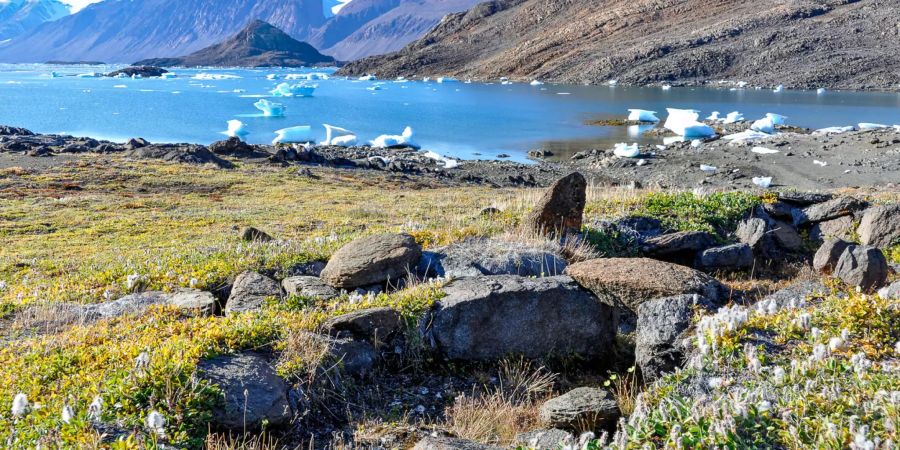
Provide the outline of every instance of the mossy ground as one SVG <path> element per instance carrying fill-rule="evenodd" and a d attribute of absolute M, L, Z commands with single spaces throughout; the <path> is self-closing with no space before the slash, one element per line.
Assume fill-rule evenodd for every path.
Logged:
<path fill-rule="evenodd" d="M 0 395 L 0 441 L 8 448 L 98 448 L 146 448 L 161 440 L 185 448 L 203 447 L 210 410 L 216 406 L 216 388 L 199 382 L 192 374 L 200 358 L 252 348 L 284 351 L 285 338 L 295 331 L 312 330 L 326 317 L 372 305 L 398 307 L 411 321 L 441 295 L 435 285 L 420 285 L 407 290 L 350 304 L 346 299 L 324 304 L 295 299 L 265 307 L 262 311 L 225 317 L 197 317 L 157 307 L 148 314 L 50 330 L 16 320 L 22 311 L 69 303 L 96 303 L 128 292 L 127 276 L 137 273 L 148 289 L 170 290 L 190 286 L 213 291 L 247 268 L 283 275 L 295 264 L 326 259 L 345 242 L 359 236 L 386 231 L 410 231 L 424 246 L 438 246 L 473 236 L 495 236 L 512 232 L 542 191 L 476 187 L 441 187 L 416 179 L 384 180 L 365 173 L 314 168 L 315 178 L 298 175 L 296 168 L 245 165 L 229 171 L 193 166 L 87 157 L 46 170 L 7 169 L 0 171 Z M 632 213 L 658 218 L 672 228 L 716 231 L 732 226 L 746 209 L 766 198 L 737 193 L 699 197 L 688 193 L 649 193 L 592 188 L 585 223 Z M 106 437 L 89 425 L 88 404 L 98 395 L 104 402 L 102 420 L 112 425 Z M 241 242 L 238 228 L 252 225 L 275 236 L 273 243 Z M 167 418 L 164 437 L 146 431 L 143 421 L 152 409 Z M 18 393 L 26 394 L 33 407 L 26 417 L 12 417 L 9 407 Z M 282 358 L 278 369 L 287 377 L 303 371 L 310 362 Z M 150 355 L 150 366 L 137 371 L 134 360 L 142 353 Z M 60 412 L 68 404 L 76 415 L 65 423 Z M 479 211 L 493 205 L 504 212 L 482 217 Z M 884 345 L 883 335 L 869 345 Z M 892 258 L 900 260 L 900 251 L 893 249 Z"/>

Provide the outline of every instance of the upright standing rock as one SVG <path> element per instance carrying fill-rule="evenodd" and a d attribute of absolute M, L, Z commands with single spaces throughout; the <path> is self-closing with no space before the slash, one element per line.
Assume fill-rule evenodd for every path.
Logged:
<path fill-rule="evenodd" d="M 813 269 L 824 275 L 830 275 L 834 270 L 840 257 L 851 244 L 843 240 L 831 238 L 825 241 L 815 254 L 813 261 Z"/>
<path fill-rule="evenodd" d="M 575 172 L 559 180 L 553 184 L 537 204 L 534 209 L 525 219 L 525 223 L 534 230 L 546 234 L 562 235 L 579 232 L 582 226 L 583 214 L 586 201 L 586 192 L 587 182 L 582 174 Z"/>
<path fill-rule="evenodd" d="M 662 376 L 684 365 L 687 352 L 690 347 L 690 341 L 686 333 L 692 323 L 695 307 L 712 309 L 707 301 L 698 295 L 681 295 L 647 301 L 640 305 L 637 312 L 637 324 L 635 336 L 635 350 L 636 362 L 645 380 L 654 381 Z"/>
<path fill-rule="evenodd" d="M 834 274 L 848 285 L 860 287 L 864 292 L 871 292 L 880 288 L 886 284 L 889 268 L 886 258 L 879 249 L 865 246 L 849 246 L 843 252 L 834 269 Z"/>
<path fill-rule="evenodd" d="M 900 240 L 900 203 L 894 205 L 876 207 L 866 210 L 862 218 L 858 231 L 861 243 L 865 245 L 869 245 L 884 248 L 889 246 L 893 243 Z"/>
<path fill-rule="evenodd" d="M 421 255 L 421 248 L 409 234 L 381 234 L 355 240 L 338 250 L 332 257 L 321 274 L 321 278 L 331 286 L 340 289 L 354 289 L 360 287 L 383 283 L 405 277 L 409 273 L 414 272 Z"/>

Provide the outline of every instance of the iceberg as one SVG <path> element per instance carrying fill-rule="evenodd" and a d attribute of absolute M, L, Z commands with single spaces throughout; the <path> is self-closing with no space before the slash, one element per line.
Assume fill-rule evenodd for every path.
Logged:
<path fill-rule="evenodd" d="M 665 91 L 671 90 L 672 87 L 673 86 L 665 84 L 667 85 L 662 85 L 661 88 L 664 92 Z"/>
<path fill-rule="evenodd" d="M 686 138 L 701 138 L 710 137 L 715 135 L 715 130 L 709 126 L 698 121 L 699 117 L 699 112 L 694 110 L 686 110 L 667 108 L 669 115 L 664 126 L 675 133 Z"/>
<path fill-rule="evenodd" d="M 656 111 L 650 111 L 638 109 L 629 109 L 630 115 L 629 113 L 628 119 L 629 121 L 650 122 L 658 122 L 661 120 L 655 115 Z"/>
<path fill-rule="evenodd" d="M 745 88 L 748 84 L 748 82 L 743 81 L 739 81 L 737 84 L 738 87 L 741 88 Z"/>
<path fill-rule="evenodd" d="M 752 180 L 753 184 L 761 188 L 766 189 L 770 187 L 772 183 L 773 179 L 772 177 L 753 177 Z"/>
<path fill-rule="evenodd" d="M 727 114 L 725 119 L 723 121 L 724 124 L 732 124 L 744 120 L 744 115 L 739 112 L 735 111 Z"/>
<path fill-rule="evenodd" d="M 143 78 L 143 76 L 139 74 L 135 73 L 130 77 L 133 79 L 139 79 Z"/>
<path fill-rule="evenodd" d="M 58 72 L 53 71 L 51 71 L 49 75 L 51 79 L 52 78 L 57 78 L 61 76 L 57 73 Z"/>
<path fill-rule="evenodd" d="M 313 73 L 289 74 L 284 77 L 285 80 L 301 80 L 310 81 L 327 80 L 330 78 L 328 74 L 319 72 Z"/>
<path fill-rule="evenodd" d="M 771 113 L 767 113 L 766 118 L 770 119 L 774 125 L 784 125 L 786 122 L 787 117 L 782 115 Z"/>
<path fill-rule="evenodd" d="M 366 75 L 358 78 L 359 81 L 376 81 L 377 79 L 377 77 L 373 75 Z"/>
<path fill-rule="evenodd" d="M 438 77 L 437 82 L 442 84 L 445 83 L 455 83 L 459 81 L 454 78 L 450 77 Z"/>
<path fill-rule="evenodd" d="M 860 130 L 871 130 L 882 129 L 891 128 L 887 125 L 879 124 L 875 123 L 859 123 L 858 126 Z"/>
<path fill-rule="evenodd" d="M 216 74 L 204 73 L 200 73 L 191 78 L 198 80 L 203 80 L 207 81 L 216 80 L 223 80 L 240 79 L 241 77 L 236 75 L 226 74 Z"/>
<path fill-rule="evenodd" d="M 779 150 L 770 149 L 763 147 L 755 147 L 751 149 L 751 152 L 759 154 L 775 154 L 779 153 Z"/>
<path fill-rule="evenodd" d="M 540 86 L 546 84 L 538 80 L 534 80 L 530 82 L 531 87 L 532 86 Z"/>
<path fill-rule="evenodd" d="M 774 134 L 776 130 L 774 121 L 771 118 L 767 117 L 756 121 L 751 125 L 751 130 L 760 132 L 768 134 Z"/>
<path fill-rule="evenodd" d="M 619 143 L 615 145 L 614 151 L 614 155 L 618 157 L 625 158 L 637 158 L 640 154 L 640 150 L 638 144 L 634 142 L 631 146 L 625 143 Z"/>
<path fill-rule="evenodd" d="M 378 91 L 383 90 L 383 87 L 380 85 L 375 85 L 368 87 L 365 89 L 372 91 Z"/>
<path fill-rule="evenodd" d="M 242 137 L 250 133 L 246 129 L 246 125 L 239 120 L 230 120 L 227 122 L 228 128 L 225 134 L 230 137 Z"/>
<path fill-rule="evenodd" d="M 162 79 L 172 79 L 176 78 L 176 74 L 171 72 L 167 72 L 160 75 L 161 80 Z"/>
<path fill-rule="evenodd" d="M 346 129 L 326 124 L 323 124 L 326 130 L 326 140 L 322 143 L 325 145 L 330 145 L 344 147 L 349 147 L 357 144 L 358 140 L 356 135 L 352 132 Z"/>
<path fill-rule="evenodd" d="M 837 126 L 835 127 L 830 127 L 819 129 L 813 132 L 813 134 L 838 134 L 855 131 L 857 129 L 853 126 L 845 126 L 843 127 Z"/>
<path fill-rule="evenodd" d="M 711 121 L 719 121 L 720 119 L 720 113 L 717 111 L 713 111 L 706 119 L 706 120 Z"/>
<path fill-rule="evenodd" d="M 85 73 L 76 75 L 76 77 L 81 78 L 97 78 L 102 76 L 102 74 L 95 72 L 88 72 L 90 73 Z"/>
<path fill-rule="evenodd" d="M 459 166 L 458 161 L 453 159 L 444 157 L 432 151 L 428 151 L 422 155 L 426 157 L 432 159 L 444 164 L 444 169 L 451 169 Z"/>
<path fill-rule="evenodd" d="M 255 107 L 263 112 L 264 116 L 269 117 L 280 117 L 284 116 L 284 111 L 285 109 L 283 104 L 272 102 L 266 99 L 260 99 L 258 102 L 254 103 Z"/>
<path fill-rule="evenodd" d="M 616 86 L 618 84 L 618 80 L 609 80 L 607 83 L 607 85 L 612 86 Z"/>
<path fill-rule="evenodd" d="M 275 145 L 281 143 L 307 143 L 312 141 L 311 136 L 311 126 L 296 126 L 275 131 L 276 137 L 271 144 Z"/>
<path fill-rule="evenodd" d="M 827 90 L 825 88 L 821 88 L 817 89 L 817 95 L 822 95 L 827 93 Z"/>
<path fill-rule="evenodd" d="M 783 85 L 779 85 L 772 91 L 775 93 L 780 93 L 784 92 L 785 89 Z"/>
<path fill-rule="evenodd" d="M 275 89 L 271 91 L 271 94 L 276 97 L 312 97 L 317 85 L 298 84 L 282 83 L 277 85 Z"/>
<path fill-rule="evenodd" d="M 371 146 L 377 148 L 383 148 L 402 147 L 406 146 L 414 148 L 418 148 L 420 147 L 412 142 L 413 132 L 411 127 L 407 126 L 401 135 L 382 135 L 370 142 Z"/>
<path fill-rule="evenodd" d="M 278 79 L 278 76 L 275 74 L 268 74 L 266 77 L 267 80 L 274 80 Z"/>

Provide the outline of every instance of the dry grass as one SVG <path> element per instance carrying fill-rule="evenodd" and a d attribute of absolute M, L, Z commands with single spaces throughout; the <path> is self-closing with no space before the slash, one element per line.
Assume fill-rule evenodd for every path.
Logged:
<path fill-rule="evenodd" d="M 640 384 L 637 378 L 635 367 L 630 367 L 625 374 L 617 376 L 610 380 L 610 388 L 624 417 L 630 416 L 635 409 L 637 397 L 640 392 L 641 388 Z"/>
<path fill-rule="evenodd" d="M 208 450 L 283 450 L 289 447 L 279 445 L 278 440 L 265 434 L 254 436 L 250 435 L 234 436 L 230 434 L 224 434 L 211 433 L 207 437 L 204 448 Z M 295 450 L 299 450 L 298 446 Z"/>
<path fill-rule="evenodd" d="M 282 372 L 294 378 L 303 379 L 310 379 L 314 378 L 330 349 L 330 343 L 319 335 L 303 330 L 291 330 L 283 341 L 283 347 L 279 357 L 278 366 Z"/>
<path fill-rule="evenodd" d="M 58 333 L 76 325 L 85 325 L 88 321 L 83 312 L 82 308 L 77 305 L 62 303 L 41 303 L 26 307 L 16 313 L 9 328 L 9 332 L 41 335 Z"/>

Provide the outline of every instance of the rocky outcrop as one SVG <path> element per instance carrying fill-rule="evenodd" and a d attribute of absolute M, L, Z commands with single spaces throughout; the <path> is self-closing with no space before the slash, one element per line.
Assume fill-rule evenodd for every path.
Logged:
<path fill-rule="evenodd" d="M 814 224 L 810 231 L 810 238 L 816 241 L 823 242 L 828 239 L 835 238 L 847 240 L 852 236 L 854 220 L 852 216 L 845 216 L 840 218 Z"/>
<path fill-rule="evenodd" d="M 332 287 L 343 289 L 351 289 L 401 279 L 414 272 L 421 256 L 421 248 L 409 234 L 383 234 L 363 238 L 353 241 L 340 249 L 334 254 L 321 274 L 321 278 Z"/>
<path fill-rule="evenodd" d="M 266 300 L 272 298 L 280 299 L 283 293 L 280 285 L 277 281 L 253 271 L 246 271 L 237 276 L 232 287 L 230 295 L 226 303 L 225 310 L 226 313 L 235 313 L 251 311 L 260 309 Z"/>
<path fill-rule="evenodd" d="M 840 239 L 828 239 L 820 246 L 813 259 L 813 268 L 818 272 L 825 275 L 830 275 L 834 270 L 841 256 L 844 252 L 851 244 Z"/>
<path fill-rule="evenodd" d="M 895 205 L 874 207 L 866 210 L 862 217 L 858 230 L 859 237 L 862 244 L 881 248 L 885 248 L 895 243 L 900 242 L 900 204 L 893 204 Z"/>
<path fill-rule="evenodd" d="M 211 164 L 221 168 L 234 168 L 233 164 L 215 155 L 202 145 L 188 144 L 153 144 L 123 151 L 123 156 L 138 159 L 153 159 L 171 162 L 189 164 Z"/>
<path fill-rule="evenodd" d="M 544 403 L 540 409 L 540 419 L 543 424 L 550 427 L 581 431 L 586 430 L 590 431 L 598 430 L 616 422 L 621 414 L 618 405 L 610 393 L 600 388 L 581 387 L 555 398 L 551 399 Z"/>
<path fill-rule="evenodd" d="M 554 276 L 562 274 L 567 266 L 565 258 L 547 248 L 537 247 L 519 243 L 485 239 L 471 239 L 448 246 L 424 252 L 418 267 L 429 275 L 451 278 L 491 275 Z"/>
<path fill-rule="evenodd" d="M 722 270 L 729 271 L 746 269 L 752 267 L 754 262 L 754 257 L 752 249 L 748 244 L 735 244 L 731 245 L 712 248 L 701 252 L 697 257 L 695 266 L 700 270 L 711 271 Z"/>
<path fill-rule="evenodd" d="M 654 299 L 685 294 L 698 294 L 715 304 L 727 299 L 728 289 L 715 279 L 699 271 L 680 265 L 644 258 L 607 258 L 586 261 L 569 266 L 566 273 L 582 286 L 590 290 L 602 301 L 610 305 L 624 307 L 636 313 L 643 302 Z"/>
<path fill-rule="evenodd" d="M 530 358 L 539 358 L 577 355 L 589 359 L 596 359 L 611 355 L 616 326 L 613 309 L 601 303 L 566 276 L 533 279 L 509 276 L 463 278 L 453 281 L 444 287 L 445 296 L 438 301 L 432 316 L 429 331 L 439 351 L 449 359 L 491 361 L 512 355 L 520 355 Z"/>
<path fill-rule="evenodd" d="M 851 245 L 844 250 L 837 262 L 834 269 L 834 275 L 849 285 L 861 288 L 865 292 L 872 292 L 885 285 L 889 274 L 889 266 L 881 250 L 873 247 Z"/>
<path fill-rule="evenodd" d="M 166 70 L 159 67 L 149 66 L 131 66 L 133 67 L 128 67 L 108 73 L 106 77 L 117 77 L 121 76 L 134 77 L 134 76 L 146 78 L 155 77 L 161 77 L 164 73 L 170 73 Z"/>
<path fill-rule="evenodd" d="M 683 366 L 691 345 L 689 338 L 686 333 L 690 327 L 695 316 L 695 309 L 714 309 L 706 300 L 697 295 L 681 295 L 651 300 L 643 303 L 638 307 L 635 340 L 635 348 L 636 364 L 640 369 L 644 380 L 651 382 Z"/>
<path fill-rule="evenodd" d="M 288 386 L 276 373 L 268 359 L 264 355 L 252 352 L 234 354 L 201 361 L 197 367 L 201 378 L 214 384 L 221 390 L 223 405 L 213 409 L 213 426 L 241 432 L 245 429 L 250 430 L 257 430 L 264 424 L 275 427 L 287 424 L 292 416 L 287 396 Z"/>
<path fill-rule="evenodd" d="M 337 337 L 347 337 L 375 344 L 388 342 L 400 332 L 403 325 L 400 313 L 392 308 L 371 308 L 357 311 L 329 319 L 322 326 L 324 332 Z"/>
<path fill-rule="evenodd" d="M 116 300 L 82 307 L 80 313 L 87 321 L 105 318 L 112 318 L 130 314 L 134 315 L 141 314 L 148 308 L 155 305 L 165 305 L 174 306 L 182 310 L 191 311 L 204 315 L 213 314 L 217 300 L 211 293 L 192 289 L 186 289 L 171 293 L 155 291 L 150 291 L 131 294 Z"/>
<path fill-rule="evenodd" d="M 530 214 L 524 219 L 524 223 L 533 230 L 540 233 L 558 235 L 558 236 L 580 232 L 582 224 L 584 208 L 586 201 L 586 191 L 587 183 L 583 175 L 579 173 L 572 173 L 553 184 L 539 201 Z"/>

